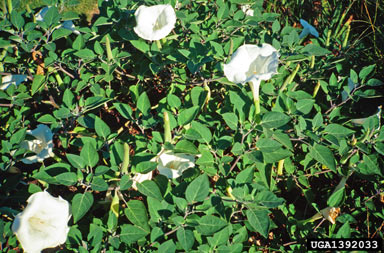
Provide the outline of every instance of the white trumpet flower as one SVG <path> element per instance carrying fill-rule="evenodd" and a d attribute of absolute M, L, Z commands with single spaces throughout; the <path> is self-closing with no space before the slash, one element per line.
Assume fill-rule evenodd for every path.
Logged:
<path fill-rule="evenodd" d="M 27 134 L 31 135 L 36 138 L 33 140 L 26 140 L 21 143 L 21 147 L 22 147 L 37 154 L 35 155 L 23 158 L 21 161 L 26 164 L 30 164 L 38 162 L 42 162 L 46 158 L 54 156 L 53 149 L 53 144 L 52 137 L 53 139 L 53 134 L 51 130 L 47 125 L 39 124 L 36 129 L 27 131 Z"/>
<path fill-rule="evenodd" d="M 158 168 L 159 173 L 171 179 L 180 177 L 184 171 L 195 166 L 195 157 L 196 156 L 187 154 L 179 153 L 167 152 L 163 152 L 158 158 L 158 165 L 157 170 Z"/>
<path fill-rule="evenodd" d="M 224 73 L 228 80 L 232 82 L 244 84 L 250 82 L 256 109 L 256 114 L 260 114 L 259 95 L 259 87 L 262 80 L 268 80 L 277 73 L 279 54 L 277 50 L 272 45 L 264 43 L 261 47 L 254 45 L 246 44 L 239 47 L 232 56 L 232 57 L 229 63 L 224 65 Z"/>
<path fill-rule="evenodd" d="M 16 235 L 25 252 L 32 253 L 39 253 L 44 249 L 49 248 L 53 248 L 62 244 L 65 243 L 69 231 L 68 222 L 71 216 L 69 212 L 69 203 L 60 197 L 56 198 L 50 195 L 47 191 L 35 193 L 28 198 L 28 204 L 24 211 L 17 215 L 12 225 L 12 230 Z"/>
<path fill-rule="evenodd" d="M 0 90 L 5 90 L 11 85 L 15 85 L 17 86 L 23 82 L 24 82 L 27 80 L 27 76 L 25 75 L 6 75 L 2 77 L 2 83 L 0 87 Z"/>
<path fill-rule="evenodd" d="M 133 183 L 132 186 L 133 189 L 137 190 L 137 183 L 141 183 L 147 180 L 151 180 L 152 178 L 152 174 L 153 174 L 151 170 L 149 173 L 141 174 L 143 173 L 136 173 L 132 178 Z"/>
<path fill-rule="evenodd" d="M 176 21 L 176 15 L 174 10 L 171 5 L 168 4 L 164 5 L 156 5 L 148 7 L 143 5 L 138 8 L 135 13 L 136 22 L 137 24 L 134 28 L 134 30 L 138 36 L 146 40 L 159 40 L 167 36 L 171 32 L 175 25 Z"/>
<path fill-rule="evenodd" d="M 306 21 L 302 19 L 300 19 L 300 22 L 303 27 L 303 29 L 299 37 L 301 39 L 305 37 L 309 34 L 311 34 L 316 37 L 320 36 L 319 35 L 318 30 L 317 32 L 316 28 L 311 25 Z"/>

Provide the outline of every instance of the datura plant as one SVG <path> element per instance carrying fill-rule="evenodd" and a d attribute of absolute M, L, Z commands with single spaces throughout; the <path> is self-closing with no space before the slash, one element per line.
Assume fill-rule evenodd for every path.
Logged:
<path fill-rule="evenodd" d="M 0 251 L 5 252 L 157 252 L 307 252 L 308 238 L 328 239 L 347 238 L 384 239 L 383 221 L 384 185 L 383 70 L 378 51 L 366 46 L 365 42 L 380 44 L 380 18 L 373 19 L 362 29 L 364 22 L 354 22 L 366 16 L 374 17 L 375 5 L 365 1 L 370 15 L 360 11 L 362 1 L 312 1 L 190 0 L 83 0 L 73 1 L 55 0 L 33 1 L 4 0 L 0 7 Z M 90 14 L 85 21 L 83 10 Z"/>
<path fill-rule="evenodd" d="M 28 204 L 24 210 L 16 216 L 12 226 L 12 230 L 16 235 L 21 244 L 21 245 L 25 252 L 32 253 L 38 253 L 47 248 L 54 248 L 62 244 L 66 241 L 69 230 L 68 223 L 70 216 L 70 207 L 68 202 L 60 197 L 56 198 L 50 195 L 47 191 L 33 193 L 27 200 Z"/>

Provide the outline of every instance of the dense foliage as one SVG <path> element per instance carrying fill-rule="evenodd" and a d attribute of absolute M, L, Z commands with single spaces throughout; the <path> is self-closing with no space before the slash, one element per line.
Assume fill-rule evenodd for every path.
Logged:
<path fill-rule="evenodd" d="M 176 25 L 168 37 L 155 41 L 144 40 L 135 33 L 135 12 L 141 5 L 154 6 L 160 1 L 99 0 L 100 15 L 95 16 L 90 26 L 81 25 L 77 14 L 73 12 L 59 12 L 53 1 L 42 17 L 38 15 L 41 8 L 21 10 L 12 8 L 9 0 L 0 15 L 0 70 L 2 77 L 0 96 L 1 157 L 0 162 L 0 248 L 6 252 L 17 252 L 22 248 L 11 228 L 16 215 L 25 209 L 27 199 L 33 194 L 44 190 L 71 203 L 70 229 L 65 243 L 55 249 L 61 252 L 123 252 L 160 251 L 241 252 L 262 250 L 305 251 L 306 238 L 382 238 L 384 191 L 384 130 L 382 122 L 382 82 L 375 77 L 376 63 L 358 65 L 356 54 L 361 45 L 350 39 L 350 23 L 337 19 L 328 21 L 341 10 L 328 8 L 317 27 L 318 35 L 304 32 L 304 23 L 273 12 L 260 1 L 233 0 L 203 1 L 185 1 L 165 0 L 160 4 L 170 4 L 176 12 Z M 261 45 L 270 44 L 280 53 L 278 71 L 270 80 L 262 80 L 260 87 L 260 113 L 258 113 L 250 85 L 230 82 L 224 75 L 224 64 L 229 63 L 234 52 L 243 44 Z M 162 168 L 173 169 L 186 161 L 179 177 L 163 175 Z M 135 175 L 150 173 L 152 179 L 139 182 L 132 181 Z M 164 153 L 172 158 L 161 158 Z"/>

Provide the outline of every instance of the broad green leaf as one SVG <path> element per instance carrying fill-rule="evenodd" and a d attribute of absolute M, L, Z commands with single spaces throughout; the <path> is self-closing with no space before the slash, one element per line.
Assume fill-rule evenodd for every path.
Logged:
<path fill-rule="evenodd" d="M 144 91 L 139 97 L 137 103 L 137 107 L 140 112 L 142 112 L 143 115 L 146 116 L 149 114 L 151 107 L 150 101 L 146 93 Z"/>
<path fill-rule="evenodd" d="M 181 228 L 177 230 L 176 235 L 179 242 L 183 249 L 188 252 L 192 247 L 195 241 L 194 236 L 192 231 L 184 228 L 185 227 L 181 227 Z"/>
<path fill-rule="evenodd" d="M 260 210 L 248 209 L 246 212 L 246 216 L 250 225 L 255 231 L 261 234 L 264 238 L 268 238 L 268 234 L 270 226 L 270 219 L 268 215 L 268 211 L 264 210 Z"/>
<path fill-rule="evenodd" d="M 327 201 L 327 205 L 331 207 L 337 207 L 341 205 L 345 195 L 345 187 L 342 187 L 335 192 L 334 191 L 330 197 L 329 197 Z"/>
<path fill-rule="evenodd" d="M 370 65 L 363 68 L 359 73 L 359 79 L 364 83 L 365 80 L 367 76 L 371 74 L 375 68 L 376 66 L 376 64 L 372 64 L 374 65 Z"/>
<path fill-rule="evenodd" d="M 96 116 L 95 119 L 95 128 L 97 135 L 104 138 L 105 139 L 110 135 L 111 131 L 109 127 L 103 120 Z"/>
<path fill-rule="evenodd" d="M 26 136 L 27 128 L 23 128 L 19 130 L 18 131 L 11 135 L 10 139 L 10 143 L 13 144 L 19 144 Z"/>
<path fill-rule="evenodd" d="M 193 121 L 191 125 L 192 125 L 192 129 L 196 130 L 200 135 L 203 138 L 204 142 L 208 144 L 212 139 L 212 134 L 208 127 L 196 121 Z"/>
<path fill-rule="evenodd" d="M 127 224 L 124 224 L 119 227 L 121 227 L 121 231 L 120 236 L 121 241 L 127 244 L 130 244 L 146 236 L 149 232 L 139 227 Z"/>
<path fill-rule="evenodd" d="M 198 221 L 199 225 L 197 227 L 197 231 L 203 235 L 212 235 L 227 225 L 227 222 L 224 220 L 215 216 L 211 215 L 205 215 Z"/>
<path fill-rule="evenodd" d="M 86 60 L 93 59 L 96 57 L 96 56 L 92 50 L 85 48 L 80 50 L 73 54 L 76 56 L 82 59 L 88 59 Z"/>
<path fill-rule="evenodd" d="M 344 137 L 352 134 L 356 131 L 354 131 L 341 125 L 337 124 L 330 124 L 326 126 L 324 130 L 325 133 L 331 134 L 337 137 Z"/>
<path fill-rule="evenodd" d="M 141 228 L 149 233 L 150 229 L 148 223 L 148 216 L 146 208 L 143 202 L 138 200 L 131 200 L 127 203 L 127 207 L 123 210 L 126 216 L 129 220 L 131 222 L 135 225 Z"/>
<path fill-rule="evenodd" d="M 193 106 L 193 107 L 186 109 L 180 112 L 177 119 L 179 125 L 186 125 L 190 123 L 197 115 L 199 111 L 200 107 L 198 106 Z"/>
<path fill-rule="evenodd" d="M 35 75 L 33 80 L 31 90 L 31 94 L 34 95 L 37 91 L 41 90 L 40 89 L 43 85 L 45 80 L 45 76 L 41 75 Z"/>
<path fill-rule="evenodd" d="M 239 173 L 237 175 L 235 180 L 236 184 L 252 183 L 254 176 L 254 168 L 251 166 L 244 170 L 243 170 Z"/>
<path fill-rule="evenodd" d="M 57 28 L 59 29 L 55 29 L 52 35 L 52 41 L 54 41 L 68 36 L 73 33 L 72 32 L 72 31 L 68 29 L 62 28 Z"/>
<path fill-rule="evenodd" d="M 121 115 L 122 116 L 127 119 L 132 119 L 132 111 L 131 107 L 127 104 L 119 103 L 113 103 L 114 107 L 115 106 L 117 110 Z"/>
<path fill-rule="evenodd" d="M 225 113 L 221 115 L 223 118 L 225 122 L 228 126 L 230 128 L 233 130 L 238 130 L 238 118 L 236 114 L 232 113 Z"/>
<path fill-rule="evenodd" d="M 170 93 L 167 97 L 167 101 L 169 105 L 170 106 L 176 108 L 180 108 L 181 104 L 181 101 L 178 96 L 171 94 Z"/>
<path fill-rule="evenodd" d="M 369 155 L 363 154 L 363 163 L 360 163 L 358 166 L 359 170 L 360 168 L 360 173 L 368 175 L 378 175 L 383 176 L 383 174 L 381 168 L 380 169 L 377 159 L 378 161 L 378 159 L 377 155 L 373 154 Z"/>
<path fill-rule="evenodd" d="M 49 26 L 50 26 L 59 22 L 60 18 L 60 16 L 59 12 L 57 8 L 53 6 L 52 6 L 50 7 L 49 7 L 44 16 L 43 21 L 45 23 Z"/>
<path fill-rule="evenodd" d="M 214 237 L 209 237 L 207 238 L 209 243 L 211 246 L 212 247 L 216 247 L 220 245 L 225 244 L 227 243 L 232 232 L 232 226 L 230 225 L 217 232 L 212 236 Z"/>
<path fill-rule="evenodd" d="M 264 160 L 264 162 L 268 163 L 272 163 L 277 162 L 288 157 L 292 155 L 292 154 L 289 150 L 281 148 L 272 152 L 271 151 L 267 152 L 262 152 Z"/>
<path fill-rule="evenodd" d="M 314 104 L 315 104 L 315 100 L 311 99 L 300 99 L 302 100 L 298 100 L 296 104 L 296 109 L 300 112 L 304 114 L 308 114 L 312 109 Z"/>
<path fill-rule="evenodd" d="M 255 200 L 261 205 L 270 208 L 276 208 L 284 203 L 284 199 L 282 198 L 277 197 L 275 194 L 269 191 L 262 191 L 258 193 L 257 194 Z"/>
<path fill-rule="evenodd" d="M 137 186 L 139 192 L 149 197 L 151 197 L 161 201 L 163 198 L 159 188 L 157 184 L 153 181 L 150 181 L 148 180 L 141 183 L 138 183 Z"/>
<path fill-rule="evenodd" d="M 72 48 L 76 50 L 80 50 L 84 48 L 85 44 L 85 42 L 83 36 L 84 35 L 79 34 L 75 40 L 74 41 L 72 45 Z"/>
<path fill-rule="evenodd" d="M 76 183 L 77 183 L 77 177 L 76 173 L 72 172 L 67 172 L 60 174 L 56 176 L 56 179 L 60 184 L 68 186 L 73 185 Z"/>
<path fill-rule="evenodd" d="M 194 154 L 198 154 L 199 153 L 197 148 L 196 147 L 192 142 L 185 140 L 180 140 L 175 146 L 175 150 L 173 151 L 180 153 Z"/>
<path fill-rule="evenodd" d="M 169 240 L 163 243 L 159 246 L 158 253 L 174 253 L 176 250 L 176 246 L 173 241 L 172 239 Z"/>
<path fill-rule="evenodd" d="M 278 142 L 274 140 L 267 138 L 259 138 L 256 143 L 256 147 L 262 152 L 273 152 L 277 150 L 283 146 Z"/>
<path fill-rule="evenodd" d="M 150 49 L 149 45 L 144 41 L 142 40 L 130 40 L 129 42 L 136 48 L 142 52 L 145 53 L 149 51 Z"/>
<path fill-rule="evenodd" d="M 185 193 L 187 202 L 189 203 L 200 202 L 202 201 L 208 196 L 209 192 L 209 182 L 208 177 L 206 174 L 202 174 L 191 182 L 188 186 Z"/>
<path fill-rule="evenodd" d="M 307 44 L 307 45 L 299 51 L 302 53 L 306 53 L 310 55 L 319 56 L 321 56 L 332 53 L 328 50 L 317 45 L 311 44 Z"/>
<path fill-rule="evenodd" d="M 70 89 L 66 89 L 64 92 L 63 98 L 63 102 L 66 106 L 67 107 L 71 109 L 74 108 L 74 102 L 75 98 L 73 94 Z"/>
<path fill-rule="evenodd" d="M 319 144 L 315 144 L 311 149 L 310 147 L 310 153 L 313 158 L 322 164 L 326 166 L 333 171 L 336 172 L 336 165 L 334 156 L 331 150 L 328 148 L 324 146 Z"/>
<path fill-rule="evenodd" d="M 78 169 L 83 169 L 85 167 L 85 163 L 82 157 L 74 154 L 67 153 L 66 156 L 68 160 L 71 164 L 74 167 Z"/>
<path fill-rule="evenodd" d="M 80 155 L 87 166 L 93 167 L 98 164 L 99 156 L 95 148 L 91 143 L 90 141 L 87 141 L 84 145 L 81 150 Z"/>
<path fill-rule="evenodd" d="M 283 113 L 279 112 L 267 112 L 262 118 L 261 124 L 263 127 L 270 128 L 278 128 L 288 123 L 291 119 L 290 117 Z"/>
<path fill-rule="evenodd" d="M 104 191 L 108 190 L 108 186 L 109 187 L 107 182 L 103 179 L 99 177 L 94 177 L 92 181 L 92 182 L 91 186 L 92 190 L 99 191 Z"/>
<path fill-rule="evenodd" d="M 12 11 L 11 15 L 10 16 L 11 23 L 20 31 L 23 27 L 25 23 L 25 22 L 21 14 L 17 11 Z"/>
<path fill-rule="evenodd" d="M 84 194 L 78 193 L 73 197 L 72 202 L 72 213 L 74 220 L 74 224 L 78 221 L 88 212 L 92 205 L 94 200 L 93 195 L 89 192 L 85 192 Z"/>

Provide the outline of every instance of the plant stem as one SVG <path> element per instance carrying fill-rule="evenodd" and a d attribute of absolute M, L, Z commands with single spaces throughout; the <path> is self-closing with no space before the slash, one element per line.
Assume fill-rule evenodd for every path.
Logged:
<path fill-rule="evenodd" d="M 260 115 L 260 102 L 259 93 L 260 83 L 261 81 L 257 79 L 255 79 L 250 81 L 250 86 L 252 91 L 255 108 L 255 113 L 256 119 L 255 117 L 256 123 L 260 123 L 261 120 Z"/>

